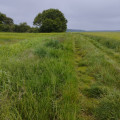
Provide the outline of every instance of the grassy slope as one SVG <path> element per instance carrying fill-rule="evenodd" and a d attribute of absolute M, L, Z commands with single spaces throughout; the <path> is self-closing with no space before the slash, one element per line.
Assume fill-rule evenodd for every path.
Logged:
<path fill-rule="evenodd" d="M 120 84 L 119 80 L 120 76 L 120 66 L 119 47 L 120 41 L 116 36 L 119 36 L 119 33 L 116 33 L 111 34 L 111 39 L 109 33 L 96 35 L 96 33 L 70 33 L 54 34 L 56 33 L 48 34 L 27 34 L 5 33 L 0 33 L 0 99 L 0 119 L 2 120 L 6 119 L 15 120 L 95 120 L 108 120 L 116 120 L 120 119 L 120 110 L 118 109 L 120 106 Z M 115 41 L 113 40 L 115 34 Z"/>

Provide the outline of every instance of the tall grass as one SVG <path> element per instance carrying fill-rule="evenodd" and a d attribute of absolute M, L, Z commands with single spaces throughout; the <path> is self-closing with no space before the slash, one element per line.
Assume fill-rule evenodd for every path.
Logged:
<path fill-rule="evenodd" d="M 112 53 L 118 54 L 119 49 L 112 46 L 119 46 L 119 41 L 110 39 L 102 38 L 95 37 L 90 35 L 85 35 L 77 33 L 68 33 L 36 34 L 28 34 L 6 33 L 0 33 L 0 53 L 0 120 L 108 120 L 119 120 L 120 118 L 119 104 L 120 98 L 120 83 L 119 81 L 120 75 L 118 58 L 114 59 L 114 54 L 111 54 L 107 51 L 111 49 Z M 111 42 L 107 45 L 107 41 Z M 111 44 L 116 42 L 116 44 Z"/>
<path fill-rule="evenodd" d="M 109 57 L 105 57 L 107 56 L 107 53 L 103 51 L 96 46 L 91 42 L 91 37 L 87 36 L 87 37 L 78 34 L 75 38 L 77 42 L 78 47 L 79 45 L 80 54 L 82 62 L 80 60 L 79 64 L 80 70 L 86 67 L 86 69 L 84 73 L 80 73 L 80 83 L 82 87 L 80 87 L 80 88 L 82 92 L 83 96 L 85 96 L 84 100 L 83 109 L 84 109 L 86 114 L 94 116 L 95 117 L 91 119 L 104 120 L 112 120 L 112 119 L 116 120 L 120 119 L 120 115 L 119 117 L 120 111 L 118 110 L 117 112 L 117 107 L 119 106 L 119 102 L 120 86 L 119 88 L 120 84 L 119 85 L 120 76 L 118 67 L 117 65 L 109 61 L 113 58 Z M 92 118 L 87 118 L 90 119 Z"/>
<path fill-rule="evenodd" d="M 1 69 L 0 76 L 0 89 L 1 93 L 0 100 L 0 104 L 1 108 L 0 113 L 0 119 L 2 120 L 6 119 L 15 120 L 50 120 L 48 119 L 54 120 L 58 119 L 61 120 L 72 119 L 70 120 L 76 119 L 77 103 L 78 97 L 77 99 L 78 94 L 76 78 L 76 74 L 74 68 L 74 54 L 72 41 L 69 36 L 61 35 L 67 40 L 62 40 L 58 37 L 50 37 L 55 34 L 51 34 L 48 38 L 43 36 L 39 38 L 37 37 L 31 39 L 20 41 L 14 44 L 8 44 L 0 48 L 1 54 L 0 56 L 1 60 L 0 69 Z"/>
<path fill-rule="evenodd" d="M 117 39 L 112 37 L 113 38 L 102 36 L 98 35 L 100 36 L 93 34 L 88 34 L 84 33 L 86 34 L 82 34 L 98 42 L 104 46 L 111 49 L 115 50 L 116 52 L 120 52 L 120 40 Z M 118 35 L 119 35 L 119 34 L 118 33 Z"/>

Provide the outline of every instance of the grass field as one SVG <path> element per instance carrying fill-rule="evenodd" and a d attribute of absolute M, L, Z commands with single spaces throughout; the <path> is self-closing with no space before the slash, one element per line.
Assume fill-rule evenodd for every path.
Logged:
<path fill-rule="evenodd" d="M 50 33 L 46 34 L 31 33 L 0 33 L 0 120 L 120 120 L 120 32 L 115 32 L 111 33 L 107 32 L 101 33 L 103 32 L 89 33 L 86 32 L 82 33 Z"/>

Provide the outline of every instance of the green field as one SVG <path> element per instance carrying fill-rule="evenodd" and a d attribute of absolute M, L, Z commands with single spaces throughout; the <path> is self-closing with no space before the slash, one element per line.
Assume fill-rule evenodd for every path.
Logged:
<path fill-rule="evenodd" d="M 120 32 L 90 32 L 84 32 L 82 33 L 26 33 L 0 33 L 0 120 L 120 120 Z"/>

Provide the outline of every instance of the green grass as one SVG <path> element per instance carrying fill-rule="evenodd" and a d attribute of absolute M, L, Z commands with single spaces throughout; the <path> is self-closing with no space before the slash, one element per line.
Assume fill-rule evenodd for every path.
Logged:
<path fill-rule="evenodd" d="M 120 33 L 47 33 L 42 34 L 36 33 L 0 33 L 0 120 L 120 120 L 120 109 L 119 111 L 120 104 L 120 65 L 119 48 L 120 42 L 118 38 Z"/>

